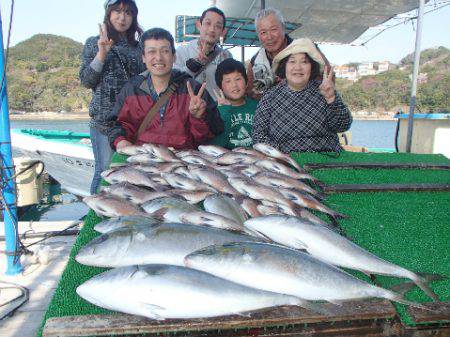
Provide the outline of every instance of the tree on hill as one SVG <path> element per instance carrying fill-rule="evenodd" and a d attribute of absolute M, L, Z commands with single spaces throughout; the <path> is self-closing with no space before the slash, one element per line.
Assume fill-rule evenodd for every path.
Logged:
<path fill-rule="evenodd" d="M 344 86 L 341 82 L 337 82 L 337 86 L 345 101 L 352 110 L 376 110 L 391 111 L 400 106 L 409 105 L 410 100 L 411 82 L 411 72 L 413 55 L 409 55 L 401 60 L 400 64 L 407 68 L 403 70 L 394 69 L 375 75 L 362 77 L 359 81 Z M 420 73 L 426 73 L 428 80 L 424 83 L 419 83 L 417 95 L 417 104 L 422 112 L 437 112 L 450 109 L 450 50 L 444 47 L 424 50 L 421 54 L 421 62 Z"/>
<path fill-rule="evenodd" d="M 30 111 L 86 111 L 90 100 L 90 91 L 81 86 L 78 77 L 78 73 L 81 62 L 82 44 L 66 37 L 47 34 L 38 34 L 18 44 L 10 49 L 7 71 L 8 81 L 8 93 L 11 110 Z"/>

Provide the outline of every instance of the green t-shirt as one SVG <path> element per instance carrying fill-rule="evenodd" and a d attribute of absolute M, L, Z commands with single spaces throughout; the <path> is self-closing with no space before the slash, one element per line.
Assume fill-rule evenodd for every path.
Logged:
<path fill-rule="evenodd" d="M 224 147 L 230 149 L 237 147 L 252 147 L 252 138 L 251 138 L 253 122 L 253 118 L 258 102 L 255 100 L 247 97 L 245 104 L 238 106 L 224 105 L 218 107 L 221 119 L 224 121 L 224 132 L 215 137 L 211 142 L 211 144 L 223 146 Z"/>

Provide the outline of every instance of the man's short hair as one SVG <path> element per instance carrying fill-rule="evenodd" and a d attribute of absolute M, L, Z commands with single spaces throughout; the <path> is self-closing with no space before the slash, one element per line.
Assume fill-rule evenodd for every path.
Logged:
<path fill-rule="evenodd" d="M 284 29 L 285 27 L 285 21 L 280 11 L 277 9 L 271 7 L 267 7 L 269 8 L 262 9 L 256 14 L 255 19 L 255 26 L 257 29 L 257 25 L 260 19 L 267 17 L 270 15 L 274 15 L 280 23 Z"/>
<path fill-rule="evenodd" d="M 213 12 L 221 16 L 222 16 L 223 20 L 223 30 L 226 26 L 226 18 L 224 12 L 216 7 L 211 7 L 203 11 L 203 12 L 200 18 L 200 23 L 202 24 L 204 18 L 208 11 L 209 12 Z"/>
<path fill-rule="evenodd" d="M 144 54 L 145 41 L 148 40 L 164 40 L 162 39 L 169 41 L 171 48 L 172 54 L 175 54 L 175 48 L 174 39 L 170 32 L 162 28 L 153 28 L 144 32 L 140 40 L 141 47 L 142 49 L 142 53 Z"/>
<path fill-rule="evenodd" d="M 221 90 L 222 88 L 222 84 L 223 76 L 232 73 L 236 71 L 240 73 L 243 77 L 244 79 L 247 84 L 248 80 L 245 67 L 242 63 L 232 58 L 228 58 L 221 62 L 217 67 L 215 74 L 215 80 L 217 85 Z"/>

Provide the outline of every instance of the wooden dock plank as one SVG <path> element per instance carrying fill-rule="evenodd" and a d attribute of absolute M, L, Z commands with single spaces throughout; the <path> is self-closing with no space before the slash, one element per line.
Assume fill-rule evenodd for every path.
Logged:
<path fill-rule="evenodd" d="M 432 310 L 429 311 L 418 308 L 409 307 L 408 310 L 409 313 L 415 322 L 420 323 L 425 322 L 446 321 L 450 321 L 450 302 L 429 302 L 424 304 Z"/>
<path fill-rule="evenodd" d="M 382 324 L 382 328 L 373 322 L 391 321 L 396 316 L 396 312 L 390 301 L 355 301 L 346 303 L 339 307 L 328 303 L 321 304 L 332 314 L 327 316 L 321 315 L 298 307 L 286 306 L 253 312 L 248 317 L 235 315 L 205 319 L 175 320 L 156 321 L 134 315 L 93 315 L 60 317 L 48 319 L 44 328 L 43 335 L 47 337 L 61 336 L 75 336 L 94 335 L 98 336 L 146 333 L 158 334 L 163 333 L 210 331 L 232 331 L 231 337 L 239 335 L 235 330 L 242 329 L 246 330 L 251 329 L 263 330 L 272 327 L 281 327 L 298 326 L 302 329 L 310 324 L 320 324 L 320 329 L 329 331 L 343 329 L 350 333 L 350 330 L 360 331 L 360 336 L 370 335 L 369 330 L 385 331 L 386 327 Z M 331 322 L 341 322 L 342 324 L 336 326 Z"/>

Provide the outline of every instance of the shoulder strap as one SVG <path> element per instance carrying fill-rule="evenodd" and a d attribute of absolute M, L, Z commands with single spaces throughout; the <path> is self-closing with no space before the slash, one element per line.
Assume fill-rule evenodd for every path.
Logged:
<path fill-rule="evenodd" d="M 136 142 L 139 137 L 149 124 L 158 110 L 168 101 L 170 97 L 175 91 L 178 86 L 178 84 L 176 83 L 172 83 L 168 88 L 166 91 L 157 101 L 151 108 L 142 122 L 137 132 L 134 137 L 134 142 Z"/>
<path fill-rule="evenodd" d="M 202 66 L 193 76 L 193 77 L 197 77 L 200 73 L 204 71 L 209 64 L 210 63 L 219 55 L 222 53 L 222 50 L 219 50 L 219 49 L 217 46 L 212 53 L 208 56 L 206 62 L 202 64 Z"/>

